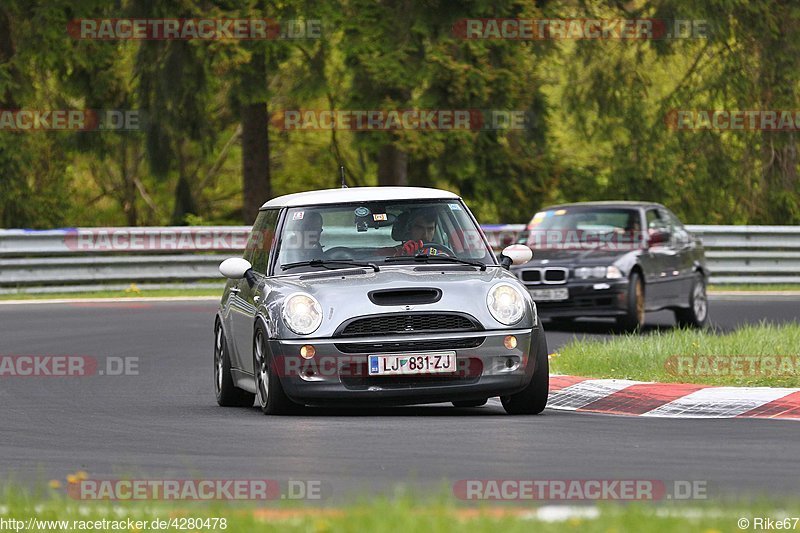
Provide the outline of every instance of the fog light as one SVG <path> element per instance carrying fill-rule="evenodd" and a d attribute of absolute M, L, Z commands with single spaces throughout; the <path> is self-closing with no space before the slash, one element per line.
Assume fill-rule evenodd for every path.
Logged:
<path fill-rule="evenodd" d="M 303 345 L 300 350 L 300 354 L 303 358 L 308 359 L 312 359 L 315 355 L 315 348 L 311 345 Z"/>
<path fill-rule="evenodd" d="M 511 335 L 509 335 L 504 338 L 504 345 L 507 349 L 511 350 L 517 347 L 517 340 L 515 336 Z"/>

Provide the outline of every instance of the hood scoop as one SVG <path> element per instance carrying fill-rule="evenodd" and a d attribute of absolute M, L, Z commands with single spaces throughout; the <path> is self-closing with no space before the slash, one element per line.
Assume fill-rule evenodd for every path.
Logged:
<path fill-rule="evenodd" d="M 434 288 L 404 288 L 400 289 L 389 289 L 372 291 L 368 293 L 368 297 L 374 304 L 384 306 L 410 305 L 427 304 L 436 302 L 441 299 L 442 293 L 440 289 Z"/>

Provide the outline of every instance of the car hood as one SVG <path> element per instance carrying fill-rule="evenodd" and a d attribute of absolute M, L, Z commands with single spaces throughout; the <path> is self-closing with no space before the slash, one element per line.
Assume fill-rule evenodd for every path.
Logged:
<path fill-rule="evenodd" d="M 629 250 L 619 250 L 613 249 L 596 247 L 598 248 L 574 249 L 533 249 L 533 257 L 530 262 L 517 268 L 522 268 L 534 266 L 541 266 L 543 261 L 556 265 L 611 265 L 626 255 L 635 251 Z"/>
<path fill-rule="evenodd" d="M 382 266 L 380 272 L 374 272 L 369 269 L 346 269 L 307 273 L 265 279 L 264 293 L 268 296 L 264 299 L 265 315 L 273 321 L 270 328 L 277 336 L 302 338 L 284 327 L 280 318 L 283 300 L 292 293 L 300 291 L 313 295 L 320 303 L 324 316 L 321 327 L 309 337 L 320 338 L 332 337 L 337 328 L 345 321 L 355 317 L 389 313 L 442 312 L 458 312 L 468 314 L 479 322 L 485 330 L 531 328 L 535 324 L 533 316 L 535 308 L 527 292 L 515 276 L 502 268 L 491 267 L 482 272 L 476 268 L 457 265 L 405 265 L 401 266 Z M 510 328 L 496 321 L 489 312 L 486 303 L 486 297 L 490 288 L 500 281 L 512 283 L 520 288 L 528 304 L 528 312 L 521 321 Z M 378 290 L 410 288 L 432 288 L 441 290 L 441 298 L 436 302 L 421 304 L 378 305 L 369 298 L 368 293 Z"/>

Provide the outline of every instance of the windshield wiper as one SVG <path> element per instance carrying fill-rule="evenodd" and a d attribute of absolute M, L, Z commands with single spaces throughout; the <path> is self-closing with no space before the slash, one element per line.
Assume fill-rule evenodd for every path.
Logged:
<path fill-rule="evenodd" d="M 281 269 L 285 271 L 293 268 L 305 266 L 328 268 L 328 265 L 352 266 L 359 267 L 367 267 L 372 268 L 374 272 L 379 272 L 380 268 L 374 263 L 343 260 L 323 260 L 317 259 L 315 260 L 295 262 L 282 265 Z"/>
<path fill-rule="evenodd" d="M 385 257 L 384 261 L 388 263 L 391 262 L 402 262 L 407 261 L 422 262 L 426 262 L 431 259 L 439 261 L 455 263 L 478 267 L 484 272 L 488 266 L 497 266 L 495 265 L 487 265 L 483 262 L 466 260 L 448 256 L 440 255 L 418 254 L 414 256 Z"/>

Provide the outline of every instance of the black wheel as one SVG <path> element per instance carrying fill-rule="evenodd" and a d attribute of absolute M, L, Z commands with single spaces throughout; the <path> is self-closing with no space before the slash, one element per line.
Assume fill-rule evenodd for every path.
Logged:
<path fill-rule="evenodd" d="M 634 271 L 630 276 L 627 300 L 627 305 L 626 314 L 617 318 L 617 324 L 626 331 L 632 332 L 640 329 L 644 326 L 645 320 L 645 296 L 644 283 L 639 273 Z"/>
<path fill-rule="evenodd" d="M 549 392 L 549 367 L 547 345 L 544 330 L 540 324 L 534 349 L 535 361 L 535 370 L 530 383 L 520 393 L 501 397 L 502 405 L 507 413 L 513 415 L 528 415 L 541 413 L 546 406 Z"/>
<path fill-rule="evenodd" d="M 278 415 L 291 414 L 297 412 L 300 406 L 289 399 L 285 393 L 275 370 L 275 363 L 268 354 L 265 336 L 261 328 L 257 327 L 254 339 L 253 355 L 255 387 L 257 404 L 265 415 Z"/>
<path fill-rule="evenodd" d="M 455 401 L 451 403 L 456 407 L 464 408 L 465 407 L 478 407 L 482 406 L 486 404 L 489 398 L 475 400 Z"/>
<path fill-rule="evenodd" d="M 251 407 L 254 401 L 255 395 L 236 387 L 232 379 L 231 372 L 231 364 L 226 340 L 221 326 L 218 322 L 215 329 L 214 356 L 214 378 L 216 399 L 218 404 L 225 407 Z"/>
<path fill-rule="evenodd" d="M 708 305 L 706 289 L 706 282 L 704 276 L 700 273 L 696 273 L 693 282 L 689 298 L 689 307 L 674 310 L 676 321 L 679 326 L 686 327 L 702 328 L 706 324 L 708 316 Z"/>

